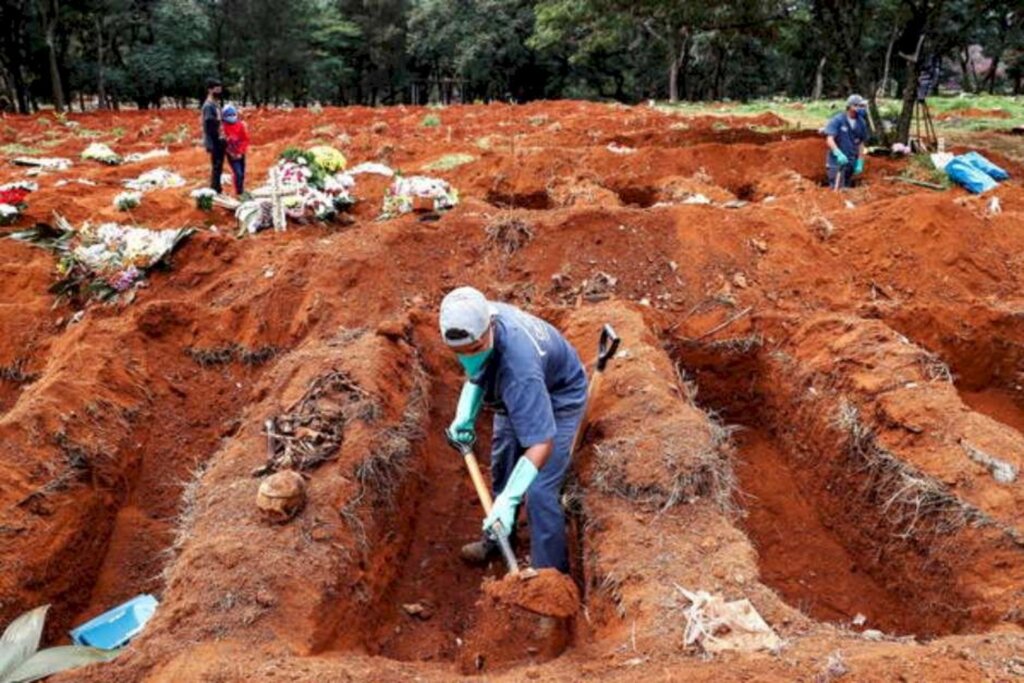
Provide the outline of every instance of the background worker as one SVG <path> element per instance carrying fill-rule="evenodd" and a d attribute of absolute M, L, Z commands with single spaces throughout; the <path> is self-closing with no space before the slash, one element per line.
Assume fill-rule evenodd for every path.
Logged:
<path fill-rule="evenodd" d="M 847 100 L 845 110 L 837 114 L 829 120 L 824 129 L 828 148 L 826 165 L 829 187 L 852 187 L 854 176 L 862 174 L 864 166 L 864 145 L 868 137 L 868 130 L 866 121 L 867 101 L 859 95 L 853 93 Z"/>
<path fill-rule="evenodd" d="M 201 121 L 205 149 L 210 156 L 211 166 L 210 188 L 218 193 L 222 192 L 221 179 L 226 151 L 226 143 L 221 123 L 221 113 L 218 101 L 222 93 L 222 85 L 219 80 L 210 78 L 207 82 L 207 94 L 201 110 Z"/>
<path fill-rule="evenodd" d="M 466 376 L 454 419 L 447 431 L 449 439 L 470 445 L 475 439 L 475 422 L 483 403 L 494 409 L 491 471 L 495 505 L 483 524 L 484 538 L 462 547 L 461 557 L 469 563 L 483 564 L 499 552 L 494 536 L 494 522 L 499 520 L 505 533 L 513 536 L 518 505 L 526 498 L 533 568 L 552 567 L 568 573 L 568 562 L 564 514 L 559 496 L 570 465 L 573 438 L 585 411 L 587 384 L 586 372 L 575 349 L 552 325 L 512 306 L 488 301 L 479 290 L 462 286 L 446 295 L 440 307 L 440 326 L 443 339 L 456 354 Z"/>

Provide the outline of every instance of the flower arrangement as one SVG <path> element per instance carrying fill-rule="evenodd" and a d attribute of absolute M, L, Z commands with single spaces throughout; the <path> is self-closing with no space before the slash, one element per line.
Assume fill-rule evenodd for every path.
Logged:
<path fill-rule="evenodd" d="M 277 165 L 280 181 L 284 186 L 301 186 L 310 183 L 314 176 L 314 171 L 306 159 L 300 157 L 294 161 L 284 160 L 279 161 Z"/>
<path fill-rule="evenodd" d="M 106 223 L 94 226 L 87 222 L 78 229 L 73 228 L 66 220 L 57 216 L 57 227 L 41 224 L 31 230 L 13 234 L 12 238 L 30 242 L 52 250 L 59 256 L 56 268 L 59 279 L 49 290 L 59 296 L 77 297 L 83 295 L 102 300 L 109 300 L 130 289 L 143 280 L 150 270 L 165 262 L 174 250 L 195 231 L 191 228 L 162 230 L 123 226 L 115 223 Z"/>
<path fill-rule="evenodd" d="M 69 159 L 56 157 L 49 158 L 45 157 L 17 157 L 12 160 L 12 164 L 20 166 L 26 166 L 40 169 L 43 171 L 63 171 L 68 169 L 73 165 Z"/>
<path fill-rule="evenodd" d="M 143 173 L 135 179 L 129 180 L 124 183 L 127 189 L 145 193 L 153 190 L 160 189 L 181 187 L 185 185 L 185 181 L 183 177 L 177 174 L 162 168 L 157 168 Z"/>
<path fill-rule="evenodd" d="M 109 165 L 118 165 L 122 163 L 122 157 L 114 152 L 109 146 L 103 143 L 91 143 L 80 155 L 84 159 L 97 161 Z"/>
<path fill-rule="evenodd" d="M 120 193 L 114 197 L 113 203 L 116 208 L 121 211 L 129 211 L 139 206 L 143 195 L 139 192 L 128 191 Z"/>
<path fill-rule="evenodd" d="M 355 180 L 351 175 L 344 173 L 339 173 L 325 178 L 323 190 L 323 194 L 329 197 L 336 211 L 343 211 L 355 204 L 355 198 L 349 191 L 355 186 Z"/>
<path fill-rule="evenodd" d="M 344 170 L 347 164 L 346 157 L 338 150 L 330 146 L 323 145 L 310 148 L 308 153 L 313 156 L 313 161 L 317 164 L 327 173 L 332 174 Z"/>
<path fill-rule="evenodd" d="M 195 199 L 196 205 L 197 208 L 204 211 L 212 211 L 214 199 L 217 195 L 215 190 L 208 188 L 201 188 L 191 191 L 190 196 Z"/>
<path fill-rule="evenodd" d="M 9 225 L 17 221 L 21 214 L 28 206 L 26 201 L 27 195 L 38 189 L 38 184 L 31 182 L 15 182 L 0 186 L 0 226 Z"/>
<path fill-rule="evenodd" d="M 412 176 L 406 177 L 398 176 L 385 193 L 382 210 L 381 218 L 386 219 L 409 213 L 420 207 L 420 201 L 425 201 L 433 211 L 441 211 L 453 208 L 458 202 L 458 192 L 444 180 L 422 176 Z"/>
<path fill-rule="evenodd" d="M 243 231 L 253 234 L 259 231 L 273 226 L 273 207 L 271 202 L 267 200 L 253 200 L 242 203 L 236 210 L 235 215 Z"/>

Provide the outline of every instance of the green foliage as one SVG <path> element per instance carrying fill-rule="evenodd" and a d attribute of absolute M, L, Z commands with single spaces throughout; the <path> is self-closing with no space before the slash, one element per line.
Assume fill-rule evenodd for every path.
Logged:
<path fill-rule="evenodd" d="M 180 144 L 185 142 L 189 139 L 191 131 L 187 124 L 179 124 L 175 131 L 162 134 L 158 140 L 163 144 Z"/>
<path fill-rule="evenodd" d="M 0 154 L 8 156 L 31 156 L 43 154 L 39 148 L 27 146 L 19 143 L 11 143 L 0 146 Z"/>
<path fill-rule="evenodd" d="M 423 127 L 432 128 L 437 127 L 441 125 L 441 119 L 438 115 L 434 114 L 427 114 L 421 121 L 420 125 Z"/>
<path fill-rule="evenodd" d="M 472 155 L 460 153 L 448 154 L 424 165 L 421 170 L 428 171 L 447 171 L 472 162 L 477 158 Z"/>
<path fill-rule="evenodd" d="M 922 56 L 943 58 L 943 86 L 953 81 L 969 92 L 1024 92 L 1024 16 L 1017 0 L 745 0 L 723 3 L 670 0 L 224 0 L 88 0 L 52 4 L 59 9 L 55 56 L 66 101 L 89 101 L 99 92 L 111 103 L 134 102 L 138 107 L 193 106 L 203 95 L 207 76 L 223 77 L 228 99 L 260 105 L 440 103 L 578 97 L 636 102 L 651 99 L 746 102 L 778 95 L 807 98 L 820 80 L 821 94 L 834 98 L 856 91 L 898 98 L 888 111 L 872 110 L 875 116 L 897 119 L 902 85 L 916 80 L 902 54 L 914 53 L 923 29 Z M 53 93 L 43 11 L 50 3 L 10 0 L 0 6 L 0 68 L 4 98 L 27 114 L 32 102 L 47 102 Z M 52 126 L 53 117 L 41 116 L 40 126 Z"/>

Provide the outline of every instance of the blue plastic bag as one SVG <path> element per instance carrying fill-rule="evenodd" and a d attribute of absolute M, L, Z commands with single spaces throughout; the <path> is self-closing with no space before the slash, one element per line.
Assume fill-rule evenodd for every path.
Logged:
<path fill-rule="evenodd" d="M 997 184 L 993 178 L 976 168 L 960 156 L 953 158 L 946 166 L 945 170 L 949 178 L 972 193 L 979 194 L 995 188 Z"/>
<path fill-rule="evenodd" d="M 1008 172 L 996 165 L 986 158 L 977 152 L 972 151 L 959 156 L 958 158 L 963 160 L 978 170 L 988 175 L 998 181 L 1006 180 L 1010 177 Z"/>
<path fill-rule="evenodd" d="M 123 646 L 142 630 L 146 623 L 154 614 L 158 605 L 157 601 L 152 595 L 142 594 L 110 610 L 79 626 L 70 632 L 73 642 L 79 645 L 91 646 L 106 650 L 111 650 Z"/>

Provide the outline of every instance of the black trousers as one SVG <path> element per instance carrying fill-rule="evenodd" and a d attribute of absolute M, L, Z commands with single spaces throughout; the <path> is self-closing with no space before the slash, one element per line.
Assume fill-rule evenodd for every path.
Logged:
<path fill-rule="evenodd" d="M 223 140 L 219 140 L 214 143 L 213 149 L 209 151 L 211 158 L 211 169 L 210 188 L 220 194 L 222 191 L 221 177 L 223 170 L 226 153 L 226 146 Z"/>

